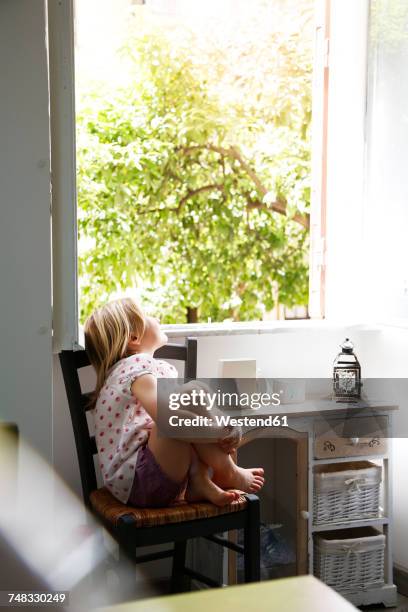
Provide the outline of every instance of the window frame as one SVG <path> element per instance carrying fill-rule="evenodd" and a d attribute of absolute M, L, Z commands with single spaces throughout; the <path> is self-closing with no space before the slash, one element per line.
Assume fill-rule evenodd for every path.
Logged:
<path fill-rule="evenodd" d="M 59 0 L 59 2 L 48 2 L 48 31 L 51 145 L 51 173 L 52 199 L 51 218 L 52 230 L 53 286 L 52 290 L 53 312 L 53 352 L 57 353 L 64 349 L 80 349 L 79 327 L 77 252 L 77 204 L 76 169 L 75 106 L 74 33 L 74 9 L 73 0 Z"/>
<path fill-rule="evenodd" d="M 331 5 L 330 0 L 317 0 L 315 4 L 315 49 L 312 100 L 312 185 L 310 219 L 309 294 L 309 314 L 312 319 L 325 319 L 326 258 L 326 250 L 327 228 L 326 218 L 327 204 L 327 169 L 329 101 L 330 55 L 330 23 Z"/>
<path fill-rule="evenodd" d="M 48 21 L 50 84 L 52 191 L 53 300 L 53 352 L 56 353 L 64 349 L 80 349 L 83 345 L 83 333 L 79 324 L 77 252 L 76 142 L 75 135 L 75 76 L 74 41 L 74 0 L 61 0 L 57 3 L 48 3 Z M 328 89 L 329 69 L 328 56 L 330 28 L 330 0 L 316 0 L 315 52 L 312 101 L 314 117 L 312 127 L 312 202 L 310 218 L 310 250 L 309 313 L 312 319 L 321 319 L 325 317 L 326 243 L 327 171 L 328 109 Z M 185 324 L 181 327 L 187 331 L 195 329 L 218 330 L 222 323 Z M 252 321 L 247 324 L 252 328 L 259 326 L 264 322 Z M 174 332 L 180 331 L 180 325 L 174 325 Z M 165 327 L 170 333 L 173 326 L 169 325 Z"/>

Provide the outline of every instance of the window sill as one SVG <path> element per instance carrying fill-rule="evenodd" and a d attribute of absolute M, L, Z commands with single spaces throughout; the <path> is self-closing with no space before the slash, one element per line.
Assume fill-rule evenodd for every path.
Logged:
<path fill-rule="evenodd" d="M 392 318 L 380 321 L 379 324 L 382 327 L 391 328 L 389 327 L 408 330 L 408 318 L 404 317 L 395 317 L 397 318 Z"/>
<path fill-rule="evenodd" d="M 331 321 L 314 319 L 306 320 L 264 321 L 214 323 L 184 324 L 173 324 L 163 325 L 162 328 L 169 338 L 186 337 L 222 336 L 229 335 L 244 335 L 263 334 L 286 333 L 305 332 L 317 330 L 332 330 L 350 328 L 357 330 L 378 331 L 380 327 L 370 324 L 371 325 L 347 321 L 335 322 Z"/>
<path fill-rule="evenodd" d="M 263 321 L 212 323 L 184 324 L 169 324 L 161 326 L 169 339 L 178 338 L 241 335 L 274 334 L 308 332 L 320 330 L 324 331 L 343 330 L 346 328 L 350 330 L 376 332 L 380 331 L 385 324 L 381 325 L 360 323 L 356 323 L 356 321 L 333 321 L 314 319 L 306 320 Z M 80 350 L 85 347 L 83 329 L 80 325 L 79 332 L 79 341 L 74 350 Z M 405 323 L 405 328 L 408 328 L 408 323 Z"/>

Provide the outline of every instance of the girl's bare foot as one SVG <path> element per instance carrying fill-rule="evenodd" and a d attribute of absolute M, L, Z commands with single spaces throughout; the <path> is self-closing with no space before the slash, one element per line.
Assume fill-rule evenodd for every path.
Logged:
<path fill-rule="evenodd" d="M 224 506 L 229 504 L 239 498 L 239 492 L 235 491 L 226 491 L 222 489 L 209 479 L 208 468 L 203 464 L 199 464 L 201 466 L 189 473 L 189 479 L 185 496 L 185 499 L 192 502 L 197 501 L 209 501 L 218 506 Z"/>
<path fill-rule="evenodd" d="M 264 472 L 263 468 L 252 468 L 246 469 L 233 464 L 232 464 L 227 471 L 219 472 L 214 472 L 213 479 L 218 486 L 224 488 L 235 488 L 245 492 L 252 493 L 258 492 L 264 486 Z"/>

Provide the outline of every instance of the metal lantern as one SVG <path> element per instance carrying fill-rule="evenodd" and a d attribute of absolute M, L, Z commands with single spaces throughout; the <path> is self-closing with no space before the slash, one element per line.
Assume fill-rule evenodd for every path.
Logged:
<path fill-rule="evenodd" d="M 334 361 L 333 380 L 333 387 L 334 399 L 345 401 L 355 401 L 360 398 L 361 384 L 361 368 L 357 356 L 353 353 L 354 345 L 347 337 L 341 346 L 342 351 L 337 356 Z"/>

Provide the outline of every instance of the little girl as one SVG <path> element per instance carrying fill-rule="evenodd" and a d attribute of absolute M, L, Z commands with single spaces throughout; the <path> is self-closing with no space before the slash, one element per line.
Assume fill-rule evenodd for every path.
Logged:
<path fill-rule="evenodd" d="M 134 300 L 126 298 L 113 301 L 96 310 L 85 322 L 85 339 L 88 356 L 97 373 L 94 415 L 96 440 L 101 469 L 105 485 L 118 500 L 136 507 L 164 507 L 184 497 L 189 501 L 207 500 L 219 506 L 229 504 L 239 496 L 237 489 L 246 492 L 256 492 L 264 485 L 263 468 L 244 469 L 236 466 L 230 454 L 240 443 L 239 431 L 214 426 L 216 436 L 207 440 L 188 441 L 174 438 L 159 437 L 155 423 L 157 418 L 157 377 L 178 377 L 176 369 L 167 362 L 153 357 L 156 350 L 167 342 L 167 337 L 161 330 L 157 319 L 145 315 Z M 213 475 L 210 480 L 209 467 Z"/>

